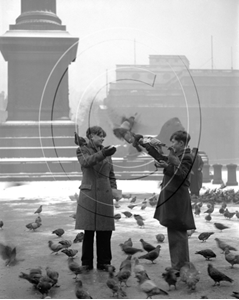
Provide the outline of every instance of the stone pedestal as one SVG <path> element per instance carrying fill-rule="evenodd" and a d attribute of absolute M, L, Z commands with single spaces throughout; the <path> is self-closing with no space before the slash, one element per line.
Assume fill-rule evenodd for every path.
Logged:
<path fill-rule="evenodd" d="M 215 184 L 221 184 L 223 183 L 222 178 L 222 165 L 220 164 L 214 164 L 213 166 L 214 172 L 213 179 L 212 183 Z"/>
<path fill-rule="evenodd" d="M 203 183 L 206 183 L 211 182 L 210 173 L 210 165 L 208 164 L 204 164 L 203 167 L 203 171 L 202 169 L 203 173 Z"/>
<path fill-rule="evenodd" d="M 237 165 L 235 164 L 228 164 L 227 167 L 227 171 L 228 173 L 226 185 L 229 186 L 234 186 L 238 185 L 237 178 L 237 172 L 236 174 L 237 169 Z"/>
<path fill-rule="evenodd" d="M 69 119 L 68 82 L 68 67 L 73 60 L 75 62 L 79 38 L 71 37 L 67 31 L 65 26 L 61 25 L 61 21 L 56 14 L 56 0 L 21 0 L 22 9 L 21 14 L 16 20 L 16 25 L 10 25 L 10 30 L 0 37 L 0 50 L 4 58 L 8 63 L 8 120 L 29 120 L 38 121 L 47 120 L 49 121 L 64 118 Z"/>
<path fill-rule="evenodd" d="M 0 124 L 0 163 L 1 171 L 0 180 L 14 180 L 13 178 L 27 179 L 34 178 L 38 181 L 41 176 L 52 180 L 56 177 L 63 180 L 79 176 L 80 170 L 76 157 L 76 146 L 74 142 L 75 125 L 69 118 L 68 66 L 75 61 L 79 38 L 70 36 L 56 13 L 56 0 L 21 0 L 21 14 L 16 20 L 16 24 L 10 26 L 10 30 L 0 37 L 0 50 L 5 60 L 8 64 L 8 103 L 7 107 L 8 117 L 7 122 Z M 68 175 L 73 173 L 73 177 Z"/>

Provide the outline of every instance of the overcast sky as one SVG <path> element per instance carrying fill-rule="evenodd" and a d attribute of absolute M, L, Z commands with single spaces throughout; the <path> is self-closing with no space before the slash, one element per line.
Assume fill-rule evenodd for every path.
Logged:
<path fill-rule="evenodd" d="M 108 69 L 109 80 L 114 77 L 116 64 L 133 64 L 135 59 L 137 64 L 148 64 L 149 54 L 163 54 L 184 55 L 190 60 L 190 68 L 211 69 L 211 37 L 213 37 L 213 65 L 215 69 L 230 69 L 233 63 L 233 69 L 239 69 L 239 61 L 237 57 L 238 50 L 239 0 L 103 0 L 57 0 L 57 14 L 71 35 L 80 38 L 78 49 L 78 54 L 76 62 L 71 64 L 69 72 L 70 76 L 70 86 L 73 93 L 91 88 L 98 89 L 106 79 L 106 69 Z M 20 0 L 0 0 L 0 34 L 3 35 L 9 28 L 9 24 L 15 24 L 15 20 L 20 14 Z M 0 83 L 0 91 L 6 90 L 6 75 L 7 65 L 2 56 L 0 56 L 0 68 L 1 72 Z M 136 56 L 134 50 L 134 39 L 136 47 Z"/>

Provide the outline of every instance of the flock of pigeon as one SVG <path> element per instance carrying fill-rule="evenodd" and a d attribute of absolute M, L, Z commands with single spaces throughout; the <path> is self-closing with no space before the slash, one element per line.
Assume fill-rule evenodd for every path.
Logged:
<path fill-rule="evenodd" d="M 118 270 L 113 266 L 108 267 L 108 274 L 105 281 L 105 285 L 112 293 L 112 297 L 123 298 L 127 298 L 127 290 L 129 277 L 137 280 L 137 287 L 148 298 L 155 296 L 170 296 L 172 285 L 176 290 L 180 282 L 184 283 L 190 292 L 197 290 L 197 285 L 201 278 L 201 272 L 197 268 L 195 264 L 191 262 L 185 264 L 180 271 L 175 270 L 169 266 L 159 273 L 159 277 L 166 282 L 168 286 L 168 290 L 163 289 L 156 284 L 156 278 L 151 278 L 148 273 L 148 265 L 147 261 L 151 263 L 158 275 L 158 270 L 157 261 L 160 255 L 161 247 L 160 243 L 165 242 L 165 235 L 161 233 L 157 233 L 155 238 L 158 245 L 153 245 L 142 238 L 138 239 L 142 247 L 134 247 L 131 237 L 118 245 L 126 258 L 120 262 Z M 69 271 L 75 275 L 75 297 L 79 299 L 92 299 L 90 292 L 85 288 L 84 279 L 84 274 L 90 274 L 89 271 L 79 264 L 77 257 L 78 250 L 72 248 L 73 244 L 82 242 L 84 236 L 83 232 L 78 233 L 72 241 L 64 238 L 64 228 L 57 228 L 51 232 L 59 238 L 58 242 L 50 240 L 48 241 L 49 255 L 62 253 L 67 256 L 67 264 Z M 214 234 L 219 236 L 222 231 L 231 229 L 230 227 L 218 222 L 212 222 L 213 216 L 216 209 L 216 203 L 215 198 L 218 202 L 218 190 L 207 190 L 205 194 L 199 197 L 192 197 L 192 205 L 196 220 L 202 212 L 212 217 L 205 219 L 208 224 L 212 223 L 216 231 L 201 232 L 198 236 L 198 242 L 206 245 L 211 241 Z M 29 272 L 22 272 L 18 275 L 20 279 L 27 280 L 42 296 L 42 298 L 50 298 L 52 289 L 59 288 L 59 272 L 48 265 L 43 272 L 42 267 L 29 269 Z M 135 207 L 143 211 L 149 207 L 156 207 L 158 195 L 154 194 L 149 198 L 139 202 L 136 195 L 123 195 L 122 199 L 126 200 L 128 209 L 114 215 L 116 222 L 124 222 L 124 218 L 135 220 L 136 224 L 140 229 L 145 227 L 147 220 L 138 213 L 135 213 Z M 207 268 L 208 278 L 214 282 L 214 286 L 219 286 L 222 281 L 233 283 L 235 279 L 228 276 L 226 269 L 223 273 L 221 267 L 220 270 L 213 265 L 212 261 L 217 259 L 217 254 L 208 246 L 201 250 L 197 250 L 195 254 L 203 256 L 208 263 Z M 237 249 L 220 238 L 215 237 L 215 241 L 218 248 L 221 249 L 225 260 L 232 268 L 239 263 L 239 255 L 235 252 Z M 221 202 L 221 206 L 218 211 L 226 220 L 230 220 L 234 217 L 239 218 L 237 211 L 231 212 L 228 206 L 232 196 L 236 202 L 238 194 L 230 192 L 228 194 L 220 192 Z M 13 267 L 18 261 L 16 247 L 0 243 L 0 253 L 2 258 L 5 262 L 6 267 Z M 37 215 L 34 221 L 26 225 L 26 228 L 31 231 L 37 231 L 42 224 L 41 214 L 43 209 L 42 205 L 33 213 Z M 119 200 L 114 203 L 116 209 L 124 208 L 123 201 Z M 198 232 L 194 230 L 188 230 L 188 235 L 189 239 Z M 231 296 L 239 299 L 239 292 L 233 291 Z M 0 220 L 0 229 L 4 231 L 4 222 Z M 78 198 L 77 194 L 69 197 L 74 201 Z M 70 217 L 75 218 L 75 212 Z M 207 296 L 202 296 L 202 298 L 207 298 Z"/>

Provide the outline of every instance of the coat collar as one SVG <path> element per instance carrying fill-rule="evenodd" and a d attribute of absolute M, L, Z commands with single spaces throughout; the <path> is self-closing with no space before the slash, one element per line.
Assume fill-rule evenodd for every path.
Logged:
<path fill-rule="evenodd" d="M 88 146 L 88 147 L 92 148 L 94 151 L 98 151 L 98 150 L 94 143 L 90 140 L 89 139 Z M 102 150 L 103 146 L 101 146 L 103 145 L 99 146 L 99 150 Z"/>
<path fill-rule="evenodd" d="M 182 150 L 175 154 L 178 156 L 182 156 L 186 154 L 191 154 L 191 150 L 188 146 L 187 148 Z"/>

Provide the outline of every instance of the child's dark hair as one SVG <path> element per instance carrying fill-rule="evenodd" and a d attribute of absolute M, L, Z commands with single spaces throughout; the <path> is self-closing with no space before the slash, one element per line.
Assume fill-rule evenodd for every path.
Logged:
<path fill-rule="evenodd" d="M 99 126 L 91 126 L 93 127 L 89 127 L 86 132 L 86 135 L 88 139 L 90 139 L 90 135 L 93 134 L 99 135 L 103 135 L 103 137 L 106 137 L 106 132 Z"/>
<path fill-rule="evenodd" d="M 191 138 L 190 134 L 185 131 L 179 130 L 172 134 L 171 138 L 170 136 L 170 142 L 173 138 L 174 139 L 177 141 L 181 141 L 187 146 Z"/>

